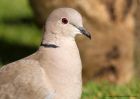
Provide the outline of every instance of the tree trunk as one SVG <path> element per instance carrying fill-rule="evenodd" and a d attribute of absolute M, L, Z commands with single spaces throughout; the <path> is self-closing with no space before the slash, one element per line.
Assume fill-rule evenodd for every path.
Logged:
<path fill-rule="evenodd" d="M 136 44 L 135 49 L 135 57 L 136 55 L 135 59 L 136 61 L 134 62 L 138 63 L 136 65 L 137 71 L 137 75 L 139 75 L 140 75 L 139 71 L 140 73 L 140 59 L 139 61 L 140 57 L 140 43 L 139 45 L 140 39 L 140 0 L 138 0 L 138 4 L 135 17 L 136 17 L 136 31 L 135 29 L 136 37 L 136 42 L 135 46 Z M 139 77 L 140 77 L 140 76 L 139 76 Z"/>

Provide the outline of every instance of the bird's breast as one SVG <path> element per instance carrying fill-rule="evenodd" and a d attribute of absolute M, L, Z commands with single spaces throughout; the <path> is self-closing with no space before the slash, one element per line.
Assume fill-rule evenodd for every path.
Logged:
<path fill-rule="evenodd" d="M 81 61 L 78 49 L 76 44 L 72 44 L 74 45 L 68 45 L 62 46 L 58 48 L 54 49 L 47 49 L 47 50 L 43 56 L 44 56 L 43 66 L 45 69 L 47 76 L 49 76 L 50 79 L 56 91 L 56 97 L 62 96 L 66 97 L 64 98 L 61 97 L 61 99 L 79 99 L 79 98 L 81 94 L 82 81 L 81 76 L 82 67 L 81 65 Z M 58 99 L 60 98 L 55 98 Z"/>

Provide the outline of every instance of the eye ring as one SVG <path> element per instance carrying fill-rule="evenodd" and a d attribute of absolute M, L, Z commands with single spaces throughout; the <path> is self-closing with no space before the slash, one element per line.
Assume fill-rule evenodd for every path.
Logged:
<path fill-rule="evenodd" d="M 68 23 L 68 19 L 66 18 L 62 18 L 62 22 L 63 24 L 67 24 Z"/>

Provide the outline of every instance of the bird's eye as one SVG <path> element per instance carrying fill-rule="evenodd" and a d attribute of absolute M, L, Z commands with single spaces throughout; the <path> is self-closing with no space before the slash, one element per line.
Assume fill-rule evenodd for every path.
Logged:
<path fill-rule="evenodd" d="M 63 24 L 67 24 L 68 22 L 67 18 L 62 18 L 62 22 Z"/>

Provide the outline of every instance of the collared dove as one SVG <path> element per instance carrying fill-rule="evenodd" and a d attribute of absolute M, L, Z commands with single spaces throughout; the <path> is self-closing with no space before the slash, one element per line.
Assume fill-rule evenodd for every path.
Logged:
<path fill-rule="evenodd" d="M 50 14 L 46 23 L 45 30 L 42 42 L 37 52 L 27 57 L 17 61 L 4 66 L 0 69 L 0 99 L 80 99 L 82 88 L 81 72 L 82 68 L 81 63 L 79 52 L 76 44 L 74 38 L 77 34 L 82 34 L 90 38 L 91 38 L 90 33 L 88 32 L 83 28 L 82 19 L 81 15 L 75 10 L 71 8 L 59 8 L 55 10 Z"/>

